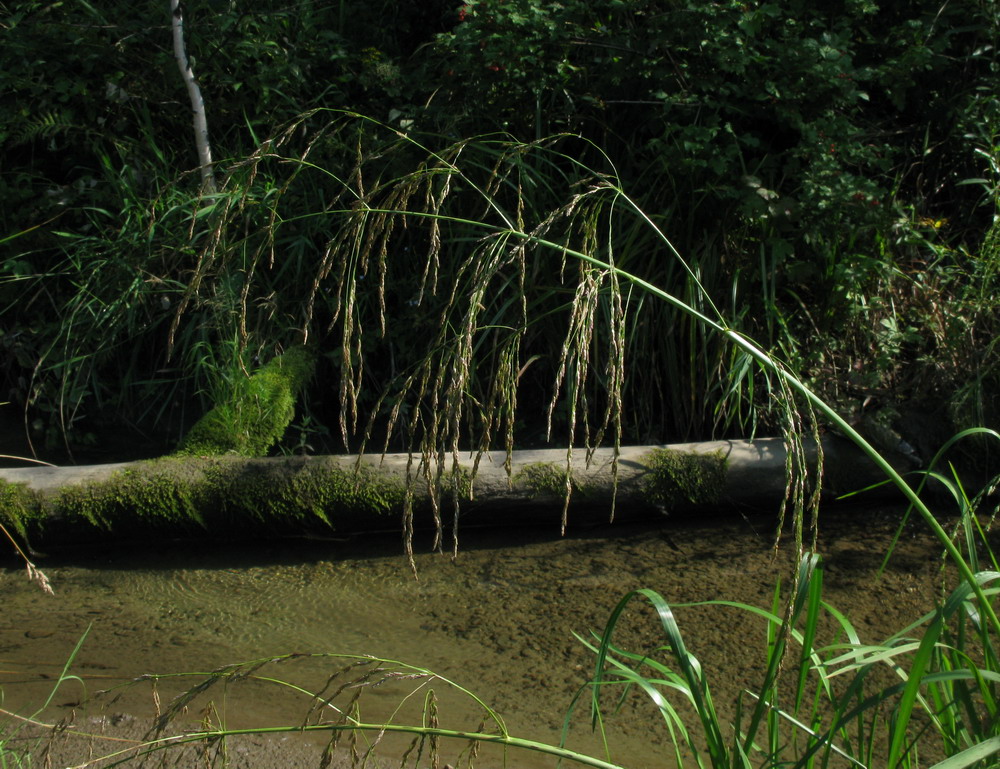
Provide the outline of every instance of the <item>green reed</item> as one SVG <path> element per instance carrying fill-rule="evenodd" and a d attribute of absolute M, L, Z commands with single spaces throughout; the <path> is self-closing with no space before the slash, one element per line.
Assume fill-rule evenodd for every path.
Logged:
<path fill-rule="evenodd" d="M 807 553 L 800 562 L 798 580 L 785 612 L 777 589 L 771 610 L 726 600 L 670 605 L 661 594 L 648 590 L 631 591 L 616 607 L 603 633 L 585 644 L 598 656 L 593 684 L 594 721 L 603 722 L 604 699 L 633 687 L 645 692 L 661 715 L 674 743 L 677 766 L 685 765 L 680 746 L 688 747 L 697 767 L 812 766 L 921 766 L 920 745 L 949 757 L 939 767 L 970 766 L 1000 750 L 1000 738 L 996 730 L 998 670 L 994 638 L 979 620 L 980 608 L 973 586 L 962 581 L 936 609 L 880 643 L 864 643 L 846 615 L 822 600 L 822 566 L 819 556 Z M 711 696 L 711 676 L 686 647 L 674 612 L 686 606 L 723 606 L 754 614 L 766 621 L 765 673 L 757 690 L 743 692 L 731 723 L 718 718 Z M 614 646 L 613 633 L 629 602 L 643 598 L 653 606 L 663 631 L 664 645 L 639 654 Z M 991 599 L 1000 591 L 993 585 L 1000 572 L 978 573 L 975 584 Z M 819 646 L 819 624 L 825 617 L 839 629 L 834 641 Z M 697 716 L 697 724 L 685 723 L 670 697 L 690 703 Z M 876 670 L 887 669 L 898 683 L 884 685 Z M 779 687 L 781 667 L 791 686 Z"/>

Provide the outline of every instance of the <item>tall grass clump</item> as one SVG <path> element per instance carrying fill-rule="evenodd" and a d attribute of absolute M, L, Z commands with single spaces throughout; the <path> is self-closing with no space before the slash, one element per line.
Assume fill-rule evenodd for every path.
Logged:
<path fill-rule="evenodd" d="M 661 594 L 650 590 L 632 591 L 616 606 L 603 633 L 584 641 L 598 659 L 591 690 L 594 722 L 604 729 L 606 713 L 633 688 L 646 694 L 670 735 L 677 765 L 724 767 L 747 766 L 907 766 L 990 766 L 1000 744 L 995 723 L 997 686 L 996 629 L 986 622 L 978 593 L 991 601 L 997 594 L 998 571 L 977 572 L 973 583 L 960 580 L 935 609 L 879 643 L 862 639 L 847 614 L 822 601 L 822 559 L 811 552 L 802 558 L 792 593 L 783 597 L 776 588 L 773 607 L 763 608 L 734 602 L 708 601 L 693 605 L 725 606 L 762 617 L 767 628 L 759 658 L 765 661 L 765 672 L 758 688 L 740 693 L 731 724 L 719 718 L 712 698 L 711 671 L 702 670 L 695 652 L 686 648 L 676 614 L 684 605 L 671 605 Z M 636 652 L 615 646 L 614 631 L 630 601 L 645 600 L 652 606 L 663 633 L 663 645 Z"/>

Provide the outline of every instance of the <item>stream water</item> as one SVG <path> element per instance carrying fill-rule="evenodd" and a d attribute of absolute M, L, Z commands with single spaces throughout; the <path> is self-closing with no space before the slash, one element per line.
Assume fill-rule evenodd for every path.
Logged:
<path fill-rule="evenodd" d="M 0 681 L 4 710 L 30 714 L 43 702 L 77 642 L 90 630 L 70 668 L 84 683 L 67 682 L 40 718 L 54 720 L 90 698 L 88 709 L 149 715 L 203 677 L 172 679 L 120 689 L 114 688 L 146 673 L 206 672 L 228 663 L 286 654 L 369 654 L 422 666 L 469 688 L 503 715 L 511 734 L 557 743 L 567 708 L 591 672 L 593 657 L 573 635 L 602 628 L 616 602 L 631 588 L 653 588 L 674 604 L 724 598 L 768 607 L 778 578 L 789 579 L 795 559 L 790 541 L 773 550 L 773 516 L 724 513 L 654 526 L 603 526 L 557 538 L 551 530 L 465 530 L 458 558 L 426 552 L 427 543 L 418 543 L 415 580 L 396 536 L 359 537 L 343 542 L 282 541 L 249 548 L 171 543 L 54 554 L 39 561 L 55 588 L 54 597 L 39 592 L 13 557 L 0 562 Z M 908 528 L 885 576 L 875 575 L 901 513 L 891 509 L 856 507 L 823 513 L 819 550 L 824 556 L 826 599 L 849 615 L 864 639 L 877 641 L 913 621 L 931 606 L 941 589 L 940 550 L 915 523 Z M 690 607 L 676 610 L 688 647 L 701 659 L 720 709 L 727 710 L 741 687 L 753 687 L 763 670 L 764 624 L 743 612 L 724 607 Z M 309 709 L 309 700 L 298 692 L 254 679 L 211 689 L 212 709 L 204 712 L 204 699 L 190 704 L 189 717 L 206 712 L 230 725 L 297 724 Z M 366 688 L 360 704 L 363 718 L 386 717 L 413 691 L 396 720 L 418 717 L 429 687 L 439 698 L 437 718 L 444 727 L 476 728 L 482 711 L 466 698 L 448 693 L 445 684 L 417 678 Z M 613 759 L 636 768 L 669 765 L 663 729 L 638 693 L 609 724 Z M 318 691 L 345 661 L 322 657 L 296 657 L 256 672 Z M 660 639 L 650 613 L 636 610 L 621 628 L 621 643 L 640 650 Z M 569 745 L 600 754 L 583 702 L 573 722 Z M 552 766 L 554 762 L 535 754 L 517 755 L 516 766 Z M 347 689 L 337 702 L 347 701 L 356 689 Z"/>

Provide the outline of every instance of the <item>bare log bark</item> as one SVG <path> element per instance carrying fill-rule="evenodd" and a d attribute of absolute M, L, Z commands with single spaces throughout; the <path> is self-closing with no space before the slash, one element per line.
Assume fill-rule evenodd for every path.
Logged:
<path fill-rule="evenodd" d="M 183 30 L 183 18 L 180 0 L 171 0 L 171 19 L 175 59 L 181 72 L 191 102 L 195 138 L 202 181 L 202 191 L 206 193 L 215 192 L 216 187 L 204 101 L 185 49 Z"/>

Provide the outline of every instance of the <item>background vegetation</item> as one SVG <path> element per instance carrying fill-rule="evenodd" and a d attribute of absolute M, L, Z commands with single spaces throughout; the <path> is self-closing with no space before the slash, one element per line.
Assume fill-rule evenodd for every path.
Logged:
<path fill-rule="evenodd" d="M 219 184 L 215 195 L 201 196 L 187 98 L 172 54 L 167 3 L 93 5 L 82 1 L 2 3 L 0 170 L 0 377 L 40 453 L 79 444 L 117 424 L 175 441 L 208 406 L 225 401 L 247 375 L 285 349 L 305 341 L 318 352 L 317 369 L 285 449 L 357 450 L 368 435 L 393 448 L 666 441 L 744 434 L 779 421 L 766 375 L 676 308 L 622 291 L 611 272 L 516 248 L 503 231 L 532 234 L 591 253 L 699 307 L 713 301 L 730 325 L 776 351 L 849 421 L 894 445 L 903 435 L 921 456 L 955 427 L 996 423 L 997 190 L 1000 177 L 996 2 L 846 2 L 820 9 L 809 3 L 489 0 L 463 3 L 193 1 L 185 5 L 187 49 L 205 98 Z M 588 203 L 607 178 L 613 179 L 691 261 L 689 272 L 639 216 Z"/>

